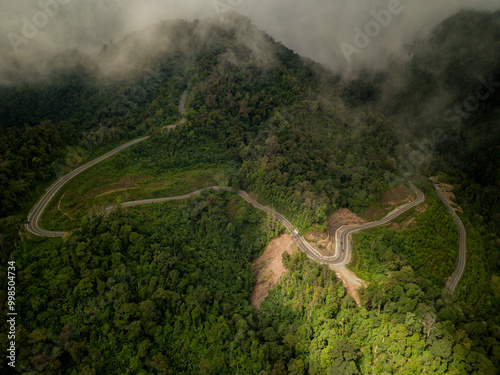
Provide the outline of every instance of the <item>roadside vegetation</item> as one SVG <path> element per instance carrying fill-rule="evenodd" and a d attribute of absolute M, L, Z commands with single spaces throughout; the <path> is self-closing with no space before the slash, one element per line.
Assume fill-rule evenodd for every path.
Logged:
<path fill-rule="evenodd" d="M 123 373 L 228 374 L 236 372 L 247 374 L 325 374 L 392 373 L 394 369 L 404 374 L 494 374 L 498 362 L 488 353 L 495 353 L 498 347 L 494 343 L 499 326 L 486 324 L 481 311 L 471 310 L 466 303 L 449 304 L 441 296 L 443 287 L 420 275 L 405 261 L 384 263 L 390 273 L 379 274 L 362 294 L 363 307 L 358 307 L 331 270 L 310 260 L 302 253 L 283 256 L 284 264 L 289 270 L 263 303 L 259 313 L 249 303 L 254 280 L 251 264 L 278 232 L 266 230 L 265 214 L 230 193 L 210 191 L 187 201 L 120 209 L 105 218 L 98 216 L 84 221 L 66 242 L 50 239 L 23 240 L 22 251 L 13 252 L 20 270 L 18 303 L 24 307 L 19 314 L 19 368 L 24 371 L 57 372 L 71 370 L 80 373 Z"/>
<path fill-rule="evenodd" d="M 444 282 L 451 274 L 454 268 L 458 254 L 458 233 L 455 225 L 451 217 L 442 203 L 432 191 L 428 191 L 424 204 L 428 205 L 426 212 L 419 213 L 415 210 L 407 215 L 415 216 L 416 226 L 399 231 L 394 230 L 389 224 L 384 227 L 367 230 L 355 235 L 354 240 L 354 250 L 357 255 L 357 261 L 354 270 L 364 279 L 371 281 L 379 275 L 383 275 L 398 267 L 398 263 L 402 262 L 408 264 L 421 276 L 432 280 L 435 284 L 444 286 Z M 408 218 L 401 218 L 402 222 Z"/>
<path fill-rule="evenodd" d="M 470 80 L 453 80 L 464 74 L 452 60 L 447 70 L 422 71 L 421 62 L 438 61 L 437 41 L 455 51 L 455 42 L 465 35 L 461 26 L 485 22 L 494 30 L 499 15 L 458 14 L 435 33 L 428 45 L 407 68 L 412 78 L 402 94 L 381 99 L 385 75 L 365 76 L 350 82 L 301 57 L 256 29 L 244 18 L 233 14 L 223 25 L 213 20 L 196 22 L 176 21 L 157 24 L 151 32 L 176 35 L 177 47 L 154 46 L 154 53 L 135 53 L 130 75 L 103 80 L 95 65 L 69 71 L 54 71 L 51 80 L 3 89 L 0 95 L 0 243 L 2 264 L 15 259 L 18 268 L 19 368 L 43 373 L 246 374 L 495 374 L 500 366 L 500 264 L 499 239 L 498 148 L 494 138 L 498 111 L 493 98 L 464 123 L 463 133 L 453 133 L 417 166 L 411 180 L 427 194 L 424 210 L 413 209 L 394 224 L 355 235 L 355 269 L 370 283 L 361 296 L 363 306 L 359 309 L 331 270 L 308 260 L 303 253 L 283 259 L 289 270 L 263 303 L 259 314 L 249 303 L 254 280 L 250 265 L 282 228 L 258 210 L 228 192 L 207 192 L 185 201 L 117 209 L 104 216 L 104 208 L 122 201 L 178 195 L 209 185 L 224 185 L 252 192 L 260 203 L 273 207 L 304 232 L 325 230 L 327 216 L 341 208 L 375 219 L 391 208 L 380 196 L 401 182 L 389 179 L 412 152 L 413 142 L 424 130 L 431 133 L 443 112 L 425 110 L 426 100 L 438 95 L 440 81 L 459 98 L 468 97 Z M 75 229 L 62 240 L 27 235 L 22 226 L 31 207 L 42 192 L 61 173 L 118 144 L 145 135 L 153 137 L 114 156 L 70 181 L 53 201 L 43 223 L 46 229 Z M 459 243 L 453 221 L 433 192 L 428 176 L 437 174 L 452 184 L 467 232 L 468 253 L 466 273 L 453 296 L 443 293 L 444 282 L 454 268 Z M 187 87 L 187 123 L 161 135 L 160 129 L 179 120 L 178 100 Z M 119 53 L 123 46 L 118 42 L 102 52 L 104 57 Z M 460 42 L 464 46 L 491 48 L 486 39 L 484 43 Z M 486 55 L 464 47 L 459 50 L 484 59 Z M 406 117 L 422 123 L 422 127 L 406 127 Z M 1 290 L 0 303 L 5 306 L 6 292 Z M 258 39 L 257 47 L 244 42 Z M 133 43 L 134 35 L 120 43 Z M 147 94 L 136 97 L 138 87 Z"/>
<path fill-rule="evenodd" d="M 265 214 L 229 193 L 208 192 L 187 201 L 120 209 L 106 218 L 99 216 L 84 221 L 67 241 L 40 239 L 23 242 L 23 252 L 13 252 L 21 271 L 18 304 L 30 307 L 20 310 L 19 367 L 25 371 L 56 372 L 72 368 L 79 373 L 122 373 L 131 371 L 149 373 L 263 373 L 322 374 L 330 372 L 346 374 L 391 372 L 395 365 L 403 373 L 459 374 L 463 373 L 494 374 L 494 365 L 482 350 L 486 336 L 495 334 L 495 325 L 478 332 L 483 323 L 462 305 L 445 304 L 439 297 L 443 288 L 420 276 L 404 261 L 392 267 L 389 275 L 372 282 L 363 296 L 363 307 L 359 309 L 330 269 L 309 260 L 304 254 L 284 257 L 284 264 L 289 270 L 264 302 L 259 313 L 250 305 L 250 295 L 253 285 L 252 263 L 277 233 L 265 229 Z"/>
<path fill-rule="evenodd" d="M 214 186 L 224 182 L 224 167 L 219 167 L 208 164 L 202 165 L 195 169 L 180 168 L 165 169 L 163 173 L 149 170 L 142 159 L 134 161 L 126 151 L 102 162 L 72 179 L 60 190 L 51 202 L 42 218 L 41 226 L 49 230 L 67 230 L 74 229 L 80 222 L 83 217 L 107 214 L 107 211 L 123 202 L 145 199 L 166 197 L 186 194 L 205 187 Z M 145 147 L 151 146 L 146 143 Z"/>

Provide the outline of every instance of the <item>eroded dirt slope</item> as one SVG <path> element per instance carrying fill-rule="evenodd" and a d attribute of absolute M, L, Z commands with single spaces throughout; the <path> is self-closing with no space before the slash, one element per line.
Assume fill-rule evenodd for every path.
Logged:
<path fill-rule="evenodd" d="M 267 296 L 269 290 L 275 287 L 280 280 L 282 275 L 287 271 L 286 267 L 282 264 L 282 255 L 285 251 L 291 254 L 296 251 L 296 247 L 290 234 L 284 234 L 276 239 L 272 240 L 262 255 L 253 263 L 252 268 L 254 272 L 256 282 L 251 297 L 251 305 L 260 310 L 260 305 Z"/>

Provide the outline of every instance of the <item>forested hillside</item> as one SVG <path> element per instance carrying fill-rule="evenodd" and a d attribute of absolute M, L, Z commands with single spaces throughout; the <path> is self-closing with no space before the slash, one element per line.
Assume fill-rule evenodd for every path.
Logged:
<path fill-rule="evenodd" d="M 379 115 L 367 108 L 354 108 L 339 98 L 340 82 L 313 62 L 306 61 L 251 26 L 247 20 L 237 17 L 222 25 L 217 23 L 179 22 L 160 24 L 151 33 L 177 40 L 153 53 L 142 45 L 143 57 L 128 62 L 131 71 L 125 79 L 122 72 L 107 73 L 108 65 L 122 53 L 138 46 L 142 35 L 130 36 L 114 47 L 107 47 L 96 62 L 84 60 L 85 69 L 74 62 L 76 56 L 71 56 L 68 69 L 78 69 L 76 74 L 54 71 L 53 78 L 4 89 L 0 113 L 5 119 L 2 123 L 2 216 L 24 212 L 40 193 L 39 187 L 78 164 L 82 159 L 105 149 L 122 140 L 150 133 L 172 122 L 177 115 L 176 102 L 182 88 L 188 86 L 189 123 L 175 135 L 184 146 L 177 151 L 190 158 L 211 158 L 215 152 L 234 162 L 238 172 L 230 178 L 231 185 L 254 190 L 266 200 L 291 215 L 304 227 L 323 223 L 328 213 L 338 206 L 346 206 L 358 211 L 369 206 L 374 194 L 385 187 L 384 170 L 396 167 L 391 156 L 395 142 Z M 164 146 L 154 147 L 165 142 L 157 137 L 149 147 L 150 158 L 155 158 Z M 196 155 L 184 150 L 194 146 Z"/>
<path fill-rule="evenodd" d="M 332 271 L 309 260 L 302 254 L 285 257 L 284 262 L 290 270 L 279 285 L 264 302 L 259 314 L 249 305 L 253 279 L 250 265 L 267 241 L 277 233 L 261 212 L 229 193 L 207 193 L 188 202 L 120 210 L 105 220 L 100 216 L 86 222 L 65 243 L 58 240 L 33 240 L 25 243 L 22 250 L 13 252 L 19 272 L 18 305 L 22 306 L 19 317 L 19 367 L 22 372 L 97 374 L 101 373 L 224 374 L 345 374 L 374 373 L 495 374 L 499 326 L 474 319 L 474 313 L 465 305 L 455 306 L 442 303 L 440 286 L 415 274 L 414 270 L 402 261 L 383 279 L 371 284 L 364 296 L 363 308 L 358 308 Z M 494 362 L 486 358 L 492 354 Z"/>
<path fill-rule="evenodd" d="M 493 94 L 459 123 L 447 121 L 448 111 L 476 91 L 477 75 L 498 80 L 498 14 L 463 12 L 445 21 L 428 39 L 414 43 L 410 63 L 395 62 L 391 72 L 366 73 L 349 82 L 312 61 L 300 57 L 238 15 L 199 21 L 168 21 L 104 46 L 97 56 L 85 56 L 76 51 L 55 57 L 46 76 L 29 76 L 17 85 L 0 88 L 0 242 L 2 264 L 17 261 L 18 368 L 21 373 L 64 374 L 410 374 L 499 374 L 500 362 L 500 309 L 498 185 L 498 94 Z M 325 230 L 328 216 L 341 207 L 362 215 L 386 189 L 405 181 L 409 177 L 428 197 L 421 211 L 411 211 L 415 225 L 397 229 L 389 226 L 355 235 L 353 269 L 369 284 L 361 294 L 362 307 L 358 307 L 331 270 L 299 254 L 283 257 L 288 271 L 257 312 L 249 303 L 254 280 L 251 265 L 270 241 L 285 229 L 232 193 L 209 191 L 188 200 L 121 209 L 123 181 L 135 188 L 133 199 L 185 194 L 214 182 L 253 193 L 259 202 L 277 210 L 304 232 Z M 56 210 L 66 192 L 61 191 L 46 219 L 50 229 L 73 229 L 63 240 L 29 236 L 22 226 L 33 204 L 58 177 L 118 145 L 146 135 L 152 136 L 91 168 L 67 184 L 73 217 Z M 467 273 L 453 297 L 442 290 L 458 256 L 457 234 L 452 219 L 432 191 L 431 174 L 453 185 L 468 237 Z M 186 89 L 187 122 L 165 133 L 161 129 L 180 120 L 179 98 Z M 93 201 L 79 202 L 107 194 L 118 208 L 110 213 L 96 208 Z M 6 307 L 6 290 L 0 290 L 0 303 Z M 490 25 L 484 31 L 477 24 Z"/>
<path fill-rule="evenodd" d="M 434 31 L 430 38 L 417 41 L 409 48 L 413 56 L 409 63 L 394 62 L 389 72 L 368 73 L 349 84 L 348 94 L 379 109 L 398 130 L 398 145 L 396 155 L 399 175 L 415 178 L 443 172 L 448 175 L 446 182 L 453 184 L 458 202 L 472 220 L 485 241 L 491 271 L 500 273 L 500 254 L 498 250 L 500 242 L 500 163 L 499 133 L 500 103 L 500 12 L 492 13 L 468 11 L 463 11 L 446 20 Z"/>

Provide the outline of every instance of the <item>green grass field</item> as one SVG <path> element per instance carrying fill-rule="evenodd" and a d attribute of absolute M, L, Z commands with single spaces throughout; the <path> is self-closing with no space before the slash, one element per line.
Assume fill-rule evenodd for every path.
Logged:
<path fill-rule="evenodd" d="M 70 230 L 78 226 L 81 219 L 85 216 L 100 214 L 104 213 L 107 208 L 118 203 L 143 199 L 165 197 L 180 195 L 205 187 L 224 184 L 223 173 L 226 167 L 208 164 L 205 166 L 192 169 L 167 169 L 159 173 L 155 170 L 150 170 L 141 159 L 130 160 L 130 150 L 125 150 L 83 172 L 65 184 L 50 203 L 42 218 L 41 225 L 44 229 L 53 230 Z"/>

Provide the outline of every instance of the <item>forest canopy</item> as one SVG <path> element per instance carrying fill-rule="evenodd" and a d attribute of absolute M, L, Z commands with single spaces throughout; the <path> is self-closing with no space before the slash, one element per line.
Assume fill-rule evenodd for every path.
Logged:
<path fill-rule="evenodd" d="M 409 63 L 395 62 L 393 73 L 407 77 L 400 91 L 389 91 L 391 72 L 361 74 L 351 82 L 279 44 L 240 15 L 230 15 L 222 22 L 215 20 L 162 22 L 147 31 L 163 42 L 148 45 L 140 32 L 104 47 L 95 61 L 76 52 L 58 56 L 72 62 L 60 70 L 56 65 L 47 77 L 0 89 L 0 243 L 2 264 L 16 261 L 19 311 L 18 339 L 19 371 L 28 373 L 249 374 L 496 374 L 500 366 L 500 284 L 498 164 L 498 96 L 493 96 L 462 122 L 460 128 L 413 164 L 410 174 L 401 175 L 402 166 L 443 120 L 441 114 L 475 89 L 478 70 L 462 68 L 457 60 L 470 61 L 479 54 L 484 75 L 500 72 L 496 55 L 482 53 L 497 44 L 498 15 L 463 11 L 443 23 L 429 38 L 414 45 L 415 55 Z M 259 201 L 283 214 L 301 231 L 324 231 L 329 216 L 341 207 L 361 215 L 376 204 L 381 193 L 409 179 L 427 195 L 423 212 L 411 211 L 417 225 L 398 231 L 386 226 L 355 236 L 353 269 L 369 283 L 361 295 L 362 307 L 357 306 L 333 271 L 298 254 L 282 258 L 287 271 L 279 285 L 271 291 L 258 312 L 248 301 L 255 279 L 250 265 L 284 228 L 230 192 L 207 191 L 188 200 L 128 208 L 120 207 L 105 213 L 83 204 L 70 225 L 72 232 L 62 240 L 28 235 L 23 227 L 30 209 L 48 186 L 74 168 L 130 140 L 148 135 L 152 137 L 102 162 L 74 181 L 73 199 L 88 186 L 103 184 L 102 173 L 121 177 L 141 173 L 152 177 L 192 176 L 196 189 L 212 182 L 251 192 Z M 456 260 L 457 234 L 452 219 L 432 191 L 431 174 L 454 186 L 468 238 L 467 273 L 453 297 L 444 292 L 444 283 Z M 186 123 L 165 133 L 160 129 L 180 121 L 179 99 L 184 89 L 188 91 Z M 136 51 L 126 66 L 110 69 L 123 52 Z M 170 187 L 169 193 L 189 193 L 190 184 Z M 0 303 L 6 307 L 6 290 L 0 290 Z M 491 27 L 486 31 L 471 26 L 484 23 Z M 459 44 L 461 56 L 450 57 Z"/>

